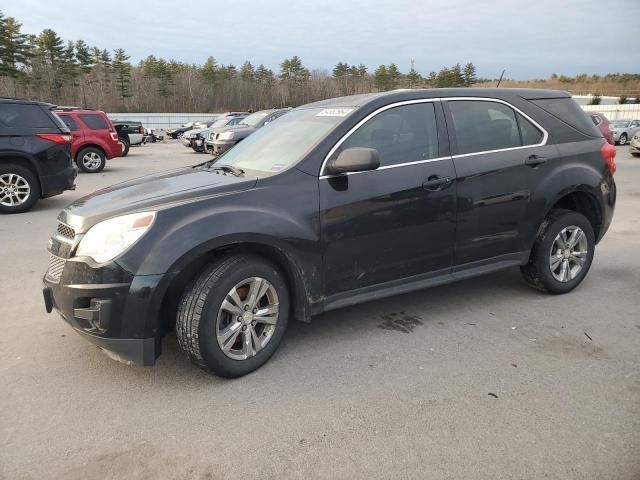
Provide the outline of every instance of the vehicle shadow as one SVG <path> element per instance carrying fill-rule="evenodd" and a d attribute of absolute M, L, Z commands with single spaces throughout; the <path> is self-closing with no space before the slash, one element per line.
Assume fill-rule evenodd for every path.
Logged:
<path fill-rule="evenodd" d="M 264 372 L 267 368 L 271 373 L 294 362 L 297 368 L 304 370 L 306 361 L 310 369 L 314 369 L 323 353 L 323 346 L 345 344 L 345 351 L 353 347 L 354 342 L 372 335 L 384 335 L 390 333 L 404 335 L 411 333 L 413 329 L 436 324 L 445 325 L 445 315 L 451 312 L 452 305 L 472 312 L 476 310 L 490 312 L 504 303 L 512 302 L 518 297 L 545 295 L 529 288 L 521 279 L 518 269 L 510 269 L 485 276 L 479 282 L 477 278 L 365 303 L 332 311 L 313 317 L 311 324 L 291 320 L 281 345 L 272 359 L 257 372 Z M 198 383 L 202 380 L 208 384 L 230 381 L 208 375 L 191 364 L 179 347 L 175 332 L 171 332 L 163 341 L 163 351 L 156 368 L 159 375 L 178 375 L 182 382 L 187 377 Z M 471 321 L 466 316 L 464 321 Z M 258 373 L 252 373 L 249 378 Z"/>

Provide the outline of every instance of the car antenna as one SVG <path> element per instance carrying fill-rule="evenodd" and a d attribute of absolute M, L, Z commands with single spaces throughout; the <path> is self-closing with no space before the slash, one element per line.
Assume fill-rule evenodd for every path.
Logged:
<path fill-rule="evenodd" d="M 498 88 L 500 85 L 502 79 L 505 72 L 505 69 L 503 69 L 503 70 L 497 84 L 496 88 Z"/>

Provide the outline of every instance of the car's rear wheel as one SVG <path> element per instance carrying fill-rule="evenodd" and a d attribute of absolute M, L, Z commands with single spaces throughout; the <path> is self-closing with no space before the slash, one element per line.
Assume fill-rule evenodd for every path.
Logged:
<path fill-rule="evenodd" d="M 521 268 L 524 279 L 530 286 L 539 290 L 555 294 L 567 293 L 580 284 L 587 274 L 591 265 L 594 253 L 595 239 L 591 223 L 579 212 L 557 209 L 552 211 L 540 227 L 530 257 L 529 263 Z"/>
<path fill-rule="evenodd" d="M 178 309 L 176 327 L 177 336 L 181 347 L 193 362 L 205 370 L 223 377 L 232 378 L 247 374 L 263 365 L 277 349 L 286 329 L 289 313 L 289 295 L 286 281 L 278 269 L 269 262 L 250 255 L 233 255 L 219 260 L 207 268 L 187 287 Z"/>
<path fill-rule="evenodd" d="M 76 162 L 80 170 L 87 173 L 97 173 L 103 170 L 106 164 L 106 157 L 102 151 L 96 148 L 90 147 L 82 150 L 78 153 Z"/>
<path fill-rule="evenodd" d="M 130 148 L 130 143 L 128 138 L 121 136 L 118 139 L 121 144 L 122 144 L 123 148 L 122 152 L 121 157 L 126 157 L 129 152 Z"/>
<path fill-rule="evenodd" d="M 625 145 L 627 142 L 627 135 L 624 133 L 620 135 L 619 140 L 619 144 L 621 145 Z"/>
<path fill-rule="evenodd" d="M 0 212 L 9 214 L 26 212 L 33 207 L 40 197 L 40 186 L 37 177 L 28 169 L 20 165 L 12 164 L 0 164 Z"/>

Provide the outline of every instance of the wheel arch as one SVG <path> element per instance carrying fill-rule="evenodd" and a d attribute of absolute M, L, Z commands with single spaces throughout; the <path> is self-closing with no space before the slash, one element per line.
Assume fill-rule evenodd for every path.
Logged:
<path fill-rule="evenodd" d="M 153 304 L 157 306 L 149 321 L 157 321 L 159 330 L 164 335 L 174 327 L 177 309 L 181 298 L 188 284 L 203 270 L 215 260 L 231 255 L 244 253 L 254 255 L 265 259 L 273 263 L 282 273 L 289 289 L 291 301 L 291 311 L 293 318 L 299 321 L 310 322 L 311 312 L 309 287 L 304 278 L 301 267 L 294 257 L 273 243 L 262 240 L 246 240 L 229 241 L 222 244 L 215 244 L 200 246 L 191 250 L 174 262 L 167 274 L 165 280 L 159 284 Z"/>
<path fill-rule="evenodd" d="M 550 199 L 543 212 L 542 216 L 539 220 L 537 225 L 536 232 L 542 223 L 549 215 L 552 210 L 557 209 L 563 209 L 577 212 L 585 216 L 592 226 L 595 238 L 597 243 L 601 237 L 604 215 L 603 208 L 596 194 L 591 186 L 587 185 L 577 185 L 574 187 L 565 189 Z"/>
<path fill-rule="evenodd" d="M 84 149 L 89 148 L 94 148 L 100 150 L 105 157 L 106 160 L 107 156 L 107 155 L 106 151 L 104 147 L 96 143 L 87 143 L 78 147 L 78 149 L 75 158 L 76 162 L 78 161 L 80 154 Z"/>

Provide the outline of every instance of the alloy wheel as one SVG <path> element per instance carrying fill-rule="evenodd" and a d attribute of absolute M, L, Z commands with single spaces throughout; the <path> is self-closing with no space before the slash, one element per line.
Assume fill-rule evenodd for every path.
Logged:
<path fill-rule="evenodd" d="M 102 159 L 100 155 L 94 152 L 87 152 L 82 158 L 82 162 L 85 167 L 89 170 L 94 170 L 98 169 L 101 165 Z"/>
<path fill-rule="evenodd" d="M 549 258 L 549 265 L 552 275 L 557 281 L 565 283 L 575 279 L 582 270 L 587 259 L 588 251 L 588 243 L 587 238 L 583 230 L 577 226 L 568 226 L 560 231 L 553 241 Z"/>
<path fill-rule="evenodd" d="M 216 333 L 218 345 L 226 356 L 235 360 L 245 360 L 258 354 L 270 341 L 276 328 L 279 311 L 279 304 L 278 297 L 275 287 L 266 279 L 258 277 L 252 277 L 244 280 L 235 285 L 227 294 L 219 310 L 216 325 Z"/>
<path fill-rule="evenodd" d="M 8 173 L 0 175 L 0 204 L 4 206 L 11 207 L 19 206 L 25 203 L 29 198 L 31 191 L 29 183 L 20 175 L 12 173 Z"/>

